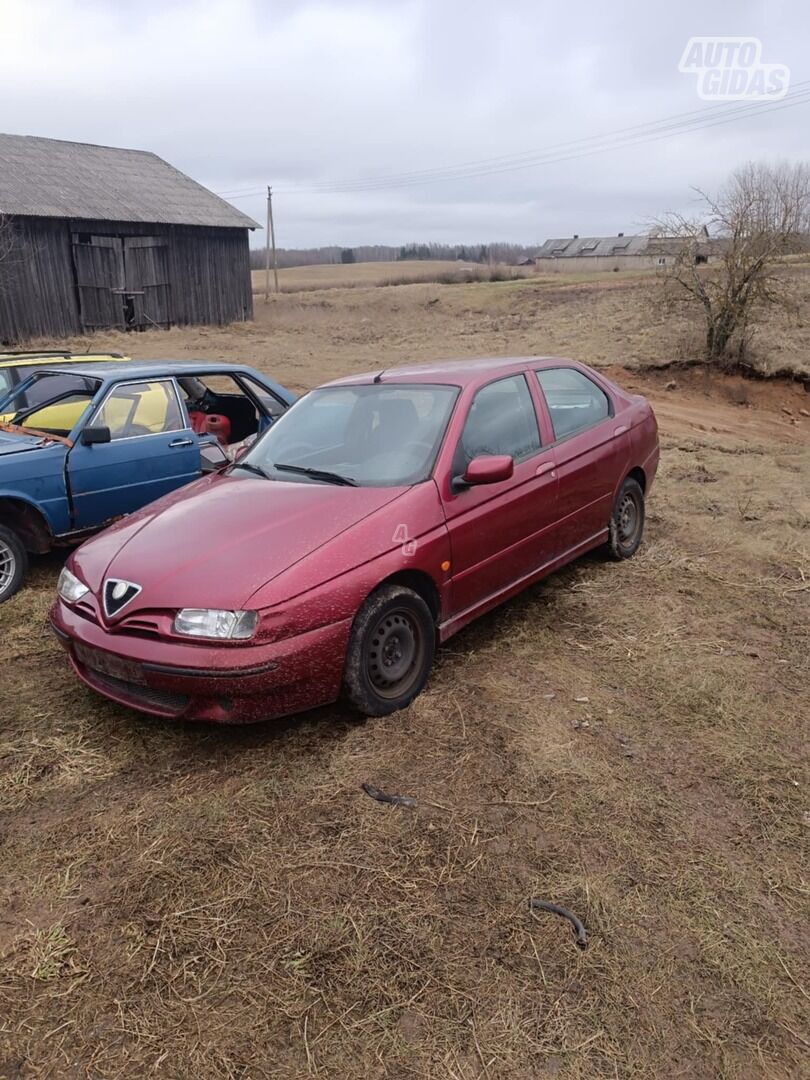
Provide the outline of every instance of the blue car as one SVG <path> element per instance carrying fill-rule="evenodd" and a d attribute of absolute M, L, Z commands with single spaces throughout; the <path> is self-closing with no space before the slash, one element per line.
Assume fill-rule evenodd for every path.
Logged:
<path fill-rule="evenodd" d="M 0 603 L 10 598 L 23 584 L 29 553 L 44 553 L 59 545 L 77 543 L 96 530 L 233 459 L 295 401 L 293 393 L 249 367 L 230 364 L 156 361 L 152 362 L 100 362 L 40 369 L 0 399 Z"/>

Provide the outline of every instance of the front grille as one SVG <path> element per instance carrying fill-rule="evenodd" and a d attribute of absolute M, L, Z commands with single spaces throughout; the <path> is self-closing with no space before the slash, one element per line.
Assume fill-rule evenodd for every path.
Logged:
<path fill-rule="evenodd" d="M 86 600 L 83 599 L 76 602 L 74 607 L 78 614 L 92 622 L 98 625 L 98 620 L 96 610 L 93 604 Z"/>
<path fill-rule="evenodd" d="M 129 634 L 135 636 L 154 638 L 161 638 L 160 626 L 157 620 L 148 617 L 136 616 L 132 616 L 123 620 L 116 629 L 116 632 Z"/>
<path fill-rule="evenodd" d="M 173 714 L 178 714 L 183 711 L 188 704 L 190 699 L 187 695 L 157 689 L 140 685 L 83 667 L 83 673 L 88 682 L 102 691 L 106 690 L 112 693 L 127 697 L 134 702 L 138 702 L 158 708 Z"/>

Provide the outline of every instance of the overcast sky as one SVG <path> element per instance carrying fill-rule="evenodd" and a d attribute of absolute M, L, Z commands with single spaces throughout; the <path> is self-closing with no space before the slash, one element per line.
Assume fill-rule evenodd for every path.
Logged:
<path fill-rule="evenodd" d="M 677 71 L 686 42 L 694 35 L 752 35 L 762 39 L 763 61 L 789 65 L 793 85 L 810 78 L 810 6 L 806 0 L 645 0 L 608 4 L 601 0 L 366 0 L 264 0 L 0 0 L 0 131 L 152 150 L 216 192 L 257 191 L 274 184 L 278 244 L 286 247 L 424 240 L 455 242 L 506 240 L 534 244 L 550 236 L 629 233 L 666 209 L 689 207 L 691 185 L 713 188 L 733 166 L 752 158 L 810 158 L 810 103 L 692 133 L 583 158 L 474 178 L 345 194 L 306 193 L 306 189 L 364 178 L 428 170 L 537 150 L 708 106 L 696 94 L 696 78 Z M 232 200 L 241 209 L 263 223 L 264 201 L 260 193 Z"/>

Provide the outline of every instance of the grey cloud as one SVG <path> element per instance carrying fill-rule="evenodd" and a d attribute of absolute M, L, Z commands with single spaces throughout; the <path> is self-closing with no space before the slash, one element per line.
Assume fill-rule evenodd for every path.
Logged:
<path fill-rule="evenodd" d="M 362 3 L 334 0 L 261 3 L 248 0 L 146 0 L 133 19 L 131 6 L 99 0 L 6 0 L 3 9 L 3 63 L 0 69 L 3 130 L 150 149 L 217 191 L 260 191 L 271 181 L 277 190 L 279 241 L 287 246 L 333 243 L 508 239 L 530 243 L 550 235 L 628 229 L 667 208 L 688 206 L 690 185 L 716 186 L 733 167 L 751 157 L 809 157 L 807 105 L 659 142 L 492 176 L 360 194 L 285 194 L 317 184 L 447 166 L 546 146 L 700 108 L 693 78 L 678 73 L 677 64 L 688 37 L 699 34 L 756 34 L 763 40 L 764 59 L 790 64 L 794 82 L 801 79 L 810 13 L 802 1 L 720 0 L 666 5 L 635 0 L 617 6 L 586 0 L 570 4 L 517 0 L 495 5 L 489 0 L 396 0 Z M 234 200 L 242 210 L 263 221 L 262 194 Z"/>

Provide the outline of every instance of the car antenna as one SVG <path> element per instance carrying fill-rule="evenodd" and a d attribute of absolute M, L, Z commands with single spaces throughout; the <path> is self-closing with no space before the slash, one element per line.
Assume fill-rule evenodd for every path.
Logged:
<path fill-rule="evenodd" d="M 387 369 L 382 369 L 378 374 L 374 376 L 373 381 L 374 384 L 379 384 L 381 381 L 383 375 Z"/>

